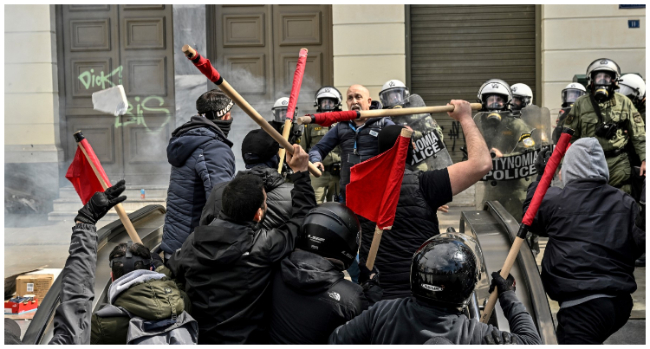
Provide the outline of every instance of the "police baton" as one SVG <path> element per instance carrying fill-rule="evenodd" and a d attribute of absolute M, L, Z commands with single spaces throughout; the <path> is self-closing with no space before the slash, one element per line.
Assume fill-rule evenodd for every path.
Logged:
<path fill-rule="evenodd" d="M 565 128 L 549 160 L 526 213 L 523 218 L 519 230 L 501 270 L 500 277 L 507 278 L 514 263 L 528 231 L 535 217 L 543 199 L 550 185 L 556 170 L 570 145 L 570 141 L 574 131 L 569 128 Z M 495 288 L 491 294 L 481 317 L 480 321 L 487 324 L 496 304 L 498 296 L 498 290 Z"/>
<path fill-rule="evenodd" d="M 266 132 L 274 139 L 288 152 L 293 156 L 293 146 L 285 139 L 247 102 L 219 73 L 211 64 L 209 60 L 205 58 L 188 45 L 184 45 L 181 50 L 192 62 L 208 79 L 214 83 L 237 105 L 247 114 Z M 309 161 L 309 172 L 316 177 L 321 177 L 321 171 Z"/>

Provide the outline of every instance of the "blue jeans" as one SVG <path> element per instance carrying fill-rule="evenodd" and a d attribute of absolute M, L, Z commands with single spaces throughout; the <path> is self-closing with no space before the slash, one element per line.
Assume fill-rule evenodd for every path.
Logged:
<path fill-rule="evenodd" d="M 357 253 L 356 259 L 355 259 L 347 270 L 347 271 L 351 278 L 352 282 L 357 283 L 359 278 L 360 273 L 359 264 L 358 265 L 359 260 L 359 256 Z"/>

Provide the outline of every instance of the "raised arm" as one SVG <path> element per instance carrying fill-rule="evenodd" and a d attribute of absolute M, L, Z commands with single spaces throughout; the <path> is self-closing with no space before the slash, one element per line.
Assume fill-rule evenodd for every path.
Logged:
<path fill-rule="evenodd" d="M 448 167 L 449 177 L 452 191 L 452 195 L 456 195 L 471 186 L 492 170 L 492 162 L 490 154 L 485 141 L 473 120 L 472 121 L 470 103 L 463 100 L 453 100 L 449 103 L 455 106 L 454 112 L 448 112 L 449 116 L 455 120 L 460 122 L 465 136 L 466 143 L 468 154 L 468 160 L 454 164 Z"/>

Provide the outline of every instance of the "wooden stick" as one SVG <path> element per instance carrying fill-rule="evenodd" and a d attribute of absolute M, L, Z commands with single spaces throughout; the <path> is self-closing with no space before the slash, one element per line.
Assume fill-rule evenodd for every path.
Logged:
<path fill-rule="evenodd" d="M 525 240 L 517 236 L 514 241 L 507 257 L 501 270 L 500 276 L 506 279 L 510 273 L 510 271 L 516 260 L 516 258 L 524 241 Z M 487 324 L 495 306 L 498 298 L 498 290 L 495 288 L 491 294 L 481 317 L 480 321 Z"/>
<path fill-rule="evenodd" d="M 383 231 L 377 226 L 376 225 L 375 231 L 370 249 L 368 255 L 366 262 L 366 267 L 370 270 L 372 271 L 375 261 L 377 253 L 380 243 Z"/>
<path fill-rule="evenodd" d="M 237 105 L 248 115 L 266 132 L 273 138 L 288 152 L 293 155 L 293 146 L 277 132 L 253 107 L 222 77 L 222 83 L 217 86 Z M 187 57 L 192 58 L 196 57 L 196 51 L 188 45 L 183 45 L 182 50 Z M 310 173 L 316 177 L 320 177 L 323 173 L 315 166 L 310 161 L 308 165 Z"/>
<path fill-rule="evenodd" d="M 289 137 L 292 127 L 292 120 L 290 119 L 286 119 L 285 122 L 282 137 L 286 140 L 288 141 Z M 282 174 L 282 168 L 284 163 L 285 155 L 286 150 L 284 148 L 280 148 L 278 153 L 280 161 L 279 162 L 278 169 L 278 173 Z"/>
<path fill-rule="evenodd" d="M 427 113 L 432 113 L 453 112 L 455 107 L 452 105 L 445 106 L 420 107 L 412 108 L 398 108 L 390 109 L 372 110 L 368 110 L 360 111 L 360 118 L 372 118 L 379 117 L 396 116 L 416 114 Z M 481 103 L 471 103 L 470 105 L 472 110 L 480 110 L 482 107 Z"/>
<path fill-rule="evenodd" d="M 130 220 L 121 203 L 117 203 L 114 207 L 128 234 L 131 239 L 134 243 L 138 243 L 142 244 L 141 240 Z M 90 159 L 84 147 L 78 142 L 78 147 L 82 150 L 87 160 L 90 164 L 96 176 L 105 191 L 108 187 L 99 173 L 93 162 Z"/>

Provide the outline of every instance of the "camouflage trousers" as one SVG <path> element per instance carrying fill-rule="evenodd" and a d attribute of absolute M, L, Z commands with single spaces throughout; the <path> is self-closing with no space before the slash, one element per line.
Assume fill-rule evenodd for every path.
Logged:
<path fill-rule="evenodd" d="M 630 182 L 631 170 L 629 158 L 627 153 L 622 153 L 617 156 L 611 157 L 606 158 L 607 165 L 609 170 L 609 184 L 614 187 L 618 188 L 627 194 L 631 194 L 632 190 Z"/>
<path fill-rule="evenodd" d="M 340 190 L 339 185 L 340 177 L 331 175 L 330 172 L 324 172 L 323 170 L 321 177 L 317 177 L 310 175 L 312 187 L 313 187 L 317 204 L 325 202 L 326 197 L 328 202 L 337 201 L 332 198 L 335 196 L 338 198 Z"/>

